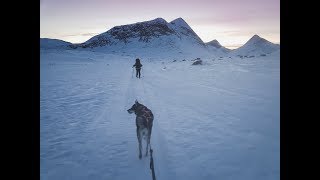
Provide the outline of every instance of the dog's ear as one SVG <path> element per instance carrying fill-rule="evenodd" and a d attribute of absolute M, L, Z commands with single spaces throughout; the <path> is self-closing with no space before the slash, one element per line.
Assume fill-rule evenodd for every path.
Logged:
<path fill-rule="evenodd" d="M 135 104 L 138 104 L 138 102 L 139 101 L 135 100 Z"/>

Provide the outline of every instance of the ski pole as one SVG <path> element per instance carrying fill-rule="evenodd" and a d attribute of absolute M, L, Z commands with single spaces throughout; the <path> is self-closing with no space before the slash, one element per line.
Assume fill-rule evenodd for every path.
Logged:
<path fill-rule="evenodd" d="M 132 79 L 133 77 L 133 66 L 132 68 Z"/>

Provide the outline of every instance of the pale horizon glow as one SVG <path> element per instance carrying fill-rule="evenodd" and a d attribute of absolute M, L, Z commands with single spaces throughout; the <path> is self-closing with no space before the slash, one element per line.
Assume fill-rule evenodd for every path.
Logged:
<path fill-rule="evenodd" d="M 187 0 L 137 0 L 133 1 L 129 0 L 40 0 L 40 38 L 47 38 L 58 39 L 73 43 L 82 43 L 94 36 L 107 31 L 115 26 L 123 25 L 152 20 L 159 17 L 164 19 L 168 22 L 180 17 L 184 19 L 195 32 L 205 43 L 216 39 L 222 45 L 228 48 L 233 49 L 242 45 L 250 39 L 255 33 L 271 42 L 280 44 L 280 0 L 199 0 L 195 1 Z"/>

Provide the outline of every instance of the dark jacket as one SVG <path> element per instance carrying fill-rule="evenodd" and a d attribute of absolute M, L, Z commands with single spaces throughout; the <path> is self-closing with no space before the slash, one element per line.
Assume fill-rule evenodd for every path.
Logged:
<path fill-rule="evenodd" d="M 136 61 L 136 63 L 132 66 L 135 67 L 137 69 L 141 69 L 142 65 L 140 62 L 141 61 Z"/>

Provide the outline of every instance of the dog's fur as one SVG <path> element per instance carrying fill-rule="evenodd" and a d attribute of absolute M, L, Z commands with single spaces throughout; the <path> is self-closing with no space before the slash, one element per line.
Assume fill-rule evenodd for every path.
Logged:
<path fill-rule="evenodd" d="M 141 104 L 136 100 L 134 105 L 129 109 L 127 110 L 130 114 L 134 112 L 136 115 L 136 130 L 139 146 L 139 156 L 140 160 L 142 156 L 141 148 L 142 150 L 142 137 L 145 137 L 147 141 L 146 152 L 146 157 L 148 154 L 148 149 L 150 145 L 150 141 L 152 129 L 153 121 L 154 117 L 150 109 L 149 109 L 145 106 Z"/>

